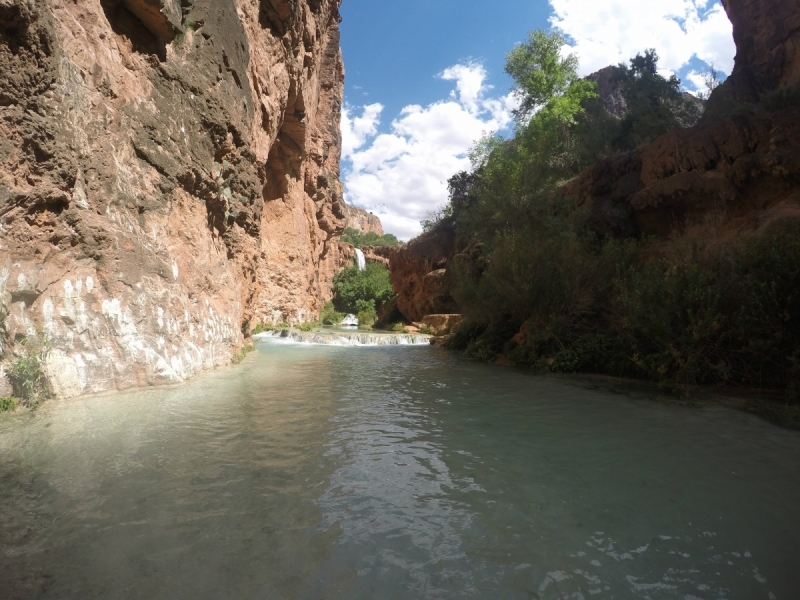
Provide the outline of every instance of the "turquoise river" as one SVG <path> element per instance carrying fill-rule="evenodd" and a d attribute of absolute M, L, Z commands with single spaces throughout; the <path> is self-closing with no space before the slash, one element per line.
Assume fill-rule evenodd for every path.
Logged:
<path fill-rule="evenodd" d="M 582 382 L 463 361 L 450 353 L 426 346 L 338 347 L 265 340 L 241 365 L 212 372 L 184 385 L 48 403 L 37 411 L 0 416 L 0 599 L 15 599 L 265 599 L 730 599 L 800 599 L 800 435 L 720 406 L 687 407 L 593 387 Z"/>

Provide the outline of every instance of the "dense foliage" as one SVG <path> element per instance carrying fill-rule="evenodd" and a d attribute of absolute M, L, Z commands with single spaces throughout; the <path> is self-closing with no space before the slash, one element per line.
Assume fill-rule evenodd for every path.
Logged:
<path fill-rule="evenodd" d="M 341 238 L 343 242 L 349 243 L 358 248 L 365 246 L 396 246 L 402 243 L 392 234 L 385 234 L 381 236 L 373 232 L 364 232 L 351 228 L 346 228 Z"/>
<path fill-rule="evenodd" d="M 334 277 L 335 298 L 333 304 L 337 311 L 356 314 L 361 325 L 371 325 L 377 320 L 377 310 L 381 305 L 390 300 L 394 295 L 387 267 L 380 263 L 368 263 L 365 271 L 360 271 L 357 266 L 348 267 Z"/>
<path fill-rule="evenodd" d="M 780 231 L 727 244 L 712 244 L 714 223 L 681 232 L 659 245 L 657 253 L 648 241 L 600 239 L 586 226 L 586 215 L 571 207 L 560 192 L 562 184 L 600 157 L 629 150 L 668 131 L 698 122 L 701 106 L 681 93 L 679 80 L 658 75 L 658 56 L 651 50 L 615 68 L 611 79 L 624 103 L 624 114 L 610 115 L 592 83 L 577 79 L 575 59 L 558 54 L 564 40 L 538 31 L 509 55 L 508 72 L 515 80 L 521 104 L 514 138 L 507 140 L 490 135 L 477 143 L 471 156 L 473 171 L 456 174 L 450 181 L 450 205 L 439 214 L 439 220 L 454 220 L 459 246 L 467 249 L 452 261 L 453 294 L 469 320 L 453 339 L 453 346 L 486 361 L 502 353 L 517 363 L 560 372 L 586 371 L 648 378 L 674 385 L 730 383 L 793 389 L 800 379 L 800 230 Z"/>

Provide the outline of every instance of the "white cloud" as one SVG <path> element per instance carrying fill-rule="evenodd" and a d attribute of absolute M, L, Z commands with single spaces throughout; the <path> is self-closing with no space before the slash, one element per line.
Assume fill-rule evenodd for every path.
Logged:
<path fill-rule="evenodd" d="M 345 106 L 342 113 L 341 127 L 342 135 L 342 157 L 346 159 L 353 153 L 355 149 L 361 146 L 366 142 L 367 138 L 376 134 L 378 125 L 380 121 L 380 116 L 384 108 L 382 104 L 377 103 L 363 107 L 361 117 L 350 118 L 350 113 L 351 107 Z"/>
<path fill-rule="evenodd" d="M 381 217 L 385 230 L 407 240 L 421 232 L 419 223 L 429 213 L 448 202 L 447 180 L 458 171 L 469 168 L 468 151 L 485 132 L 503 129 L 511 123 L 515 100 L 510 96 L 487 99 L 486 94 L 491 88 L 486 83 L 487 73 L 482 65 L 471 63 L 456 65 L 445 70 L 439 77 L 455 83 L 455 88 L 448 99 L 425 106 L 408 105 L 391 124 L 389 133 L 377 134 L 382 105 L 363 106 L 361 116 L 351 116 L 356 109 L 348 106 L 343 113 L 342 124 L 345 160 L 343 174 L 348 202 L 370 210 Z"/>
<path fill-rule="evenodd" d="M 732 69 L 735 49 L 732 37 L 732 26 L 721 4 L 712 0 L 565 0 L 550 0 L 554 13 L 550 23 L 574 40 L 573 49 L 581 59 L 581 74 L 586 75 L 609 65 L 624 62 L 646 49 L 655 48 L 660 56 L 660 67 L 677 73 L 695 57 L 729 74 Z"/>

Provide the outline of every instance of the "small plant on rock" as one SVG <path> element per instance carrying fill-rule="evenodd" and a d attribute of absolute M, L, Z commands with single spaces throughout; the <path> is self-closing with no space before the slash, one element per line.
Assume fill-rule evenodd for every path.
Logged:
<path fill-rule="evenodd" d="M 245 359 L 247 355 L 255 350 L 255 346 L 251 343 L 247 343 L 237 352 L 233 353 L 232 362 L 234 364 L 239 364 Z"/>
<path fill-rule="evenodd" d="M 16 399 L 9 397 L 0 398 L 0 413 L 7 412 L 12 412 L 16 410 L 17 404 Z"/>
<path fill-rule="evenodd" d="M 12 385 L 14 393 L 26 407 L 34 407 L 50 396 L 50 390 L 44 368 L 45 363 L 50 351 L 49 340 L 41 334 L 35 337 L 29 337 L 20 342 L 20 350 L 16 357 L 7 368 L 7 375 Z"/>
<path fill-rule="evenodd" d="M 423 324 L 420 328 L 420 333 L 424 335 L 429 335 L 433 336 L 437 333 L 427 325 Z"/>
<path fill-rule="evenodd" d="M 234 175 L 234 170 L 231 164 L 227 160 L 220 163 L 214 162 L 212 169 L 216 184 L 219 197 L 225 208 L 225 215 L 226 222 L 230 219 L 236 219 L 239 215 L 239 208 L 250 203 L 250 199 L 244 196 L 234 197 L 231 187 L 231 183 Z"/>

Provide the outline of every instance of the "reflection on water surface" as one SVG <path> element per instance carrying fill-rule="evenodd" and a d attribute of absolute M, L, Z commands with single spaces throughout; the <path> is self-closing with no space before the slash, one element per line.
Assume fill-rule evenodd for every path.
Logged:
<path fill-rule="evenodd" d="M 240 366 L 208 374 L 186 385 L 50 404 L 38 412 L 0 418 L 0 598 L 324 599 L 377 598 L 714 598 L 794 598 L 800 582 L 796 566 L 800 537 L 800 435 L 722 408 L 689 409 L 630 398 L 516 371 L 465 362 L 429 347 L 349 348 L 264 344 Z"/>

